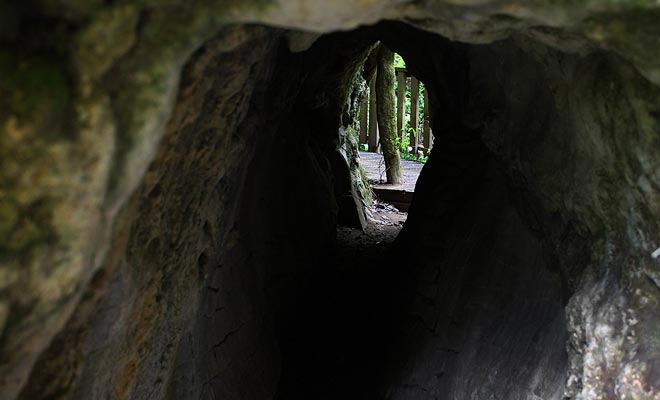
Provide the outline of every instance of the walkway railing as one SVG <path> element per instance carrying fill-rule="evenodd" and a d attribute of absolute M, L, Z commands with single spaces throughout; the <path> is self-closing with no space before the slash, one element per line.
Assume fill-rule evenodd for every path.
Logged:
<path fill-rule="evenodd" d="M 428 88 L 424 87 L 423 95 L 424 95 L 423 107 L 421 111 L 423 118 L 420 125 L 420 111 L 419 107 L 420 83 L 418 79 L 410 74 L 406 68 L 396 68 L 397 82 L 397 108 L 396 112 L 397 124 L 397 130 L 400 137 L 404 136 L 406 125 L 406 91 L 410 88 L 410 107 L 409 124 L 412 129 L 409 133 L 409 146 L 412 150 L 412 154 L 417 154 L 421 147 L 427 155 L 432 146 L 432 133 L 430 125 L 430 117 L 431 109 L 429 105 Z M 369 95 L 364 98 L 360 107 L 360 144 L 368 144 L 368 152 L 379 152 L 379 142 L 376 107 L 376 96 L 375 79 L 371 79 Z"/>

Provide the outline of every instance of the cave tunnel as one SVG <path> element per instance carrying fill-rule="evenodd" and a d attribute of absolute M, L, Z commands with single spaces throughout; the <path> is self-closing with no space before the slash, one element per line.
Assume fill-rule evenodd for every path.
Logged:
<path fill-rule="evenodd" d="M 657 53 L 659 6 L 638 2 L 596 2 L 580 5 L 546 2 L 325 2 L 299 0 L 286 3 L 255 2 L 151 5 L 109 2 L 92 5 L 42 3 L 3 6 L 0 39 L 0 399 L 389 399 L 660 399 L 660 237 L 660 58 Z M 394 241 L 357 246 L 338 232 L 338 227 L 366 228 L 367 191 L 360 173 L 353 127 L 364 88 L 364 66 L 377 42 L 398 53 L 429 90 L 435 145 L 420 175 L 406 222 Z"/>

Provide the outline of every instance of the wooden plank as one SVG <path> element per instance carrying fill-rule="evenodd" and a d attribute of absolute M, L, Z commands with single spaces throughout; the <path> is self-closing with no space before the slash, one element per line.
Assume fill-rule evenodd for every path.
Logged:
<path fill-rule="evenodd" d="M 397 73 L 401 72 L 404 73 L 406 75 L 410 74 L 409 73 L 407 69 L 408 68 L 399 67 L 395 67 L 396 74 Z"/>
<path fill-rule="evenodd" d="M 369 117 L 368 147 L 370 152 L 378 152 L 378 140 L 379 142 L 378 133 L 377 114 L 376 97 L 376 93 L 375 84 L 376 80 L 374 75 L 374 77 L 370 83 Z"/>
<path fill-rule="evenodd" d="M 429 103 L 428 88 L 425 84 L 424 89 L 424 116 L 423 139 L 423 144 L 425 151 L 427 155 L 431 148 L 431 133 L 430 122 L 431 108 Z"/>
<path fill-rule="evenodd" d="M 410 147 L 412 147 L 412 153 L 417 155 L 418 145 L 418 136 L 417 132 L 419 124 L 419 82 L 417 78 L 413 77 L 411 79 L 411 117 L 410 124 L 414 131 L 410 135 Z"/>
<path fill-rule="evenodd" d="M 368 135 L 368 116 L 369 100 L 369 96 L 365 95 L 362 99 L 360 106 L 360 120 L 359 144 L 366 144 Z"/>
<path fill-rule="evenodd" d="M 377 198 L 382 202 L 391 204 L 395 207 L 400 211 L 408 212 L 414 193 L 408 191 L 396 189 L 392 189 L 382 186 L 374 186 L 372 189 Z"/>
<path fill-rule="evenodd" d="M 406 85 L 406 76 L 404 71 L 398 71 L 397 74 L 397 85 L 398 83 L 397 92 L 397 132 L 399 137 L 403 137 L 405 125 L 405 117 Z"/>

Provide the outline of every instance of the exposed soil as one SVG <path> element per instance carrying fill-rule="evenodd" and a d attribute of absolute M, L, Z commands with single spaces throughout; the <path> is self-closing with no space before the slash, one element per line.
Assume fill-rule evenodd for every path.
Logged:
<path fill-rule="evenodd" d="M 398 211 L 396 208 L 389 204 L 376 201 L 373 205 L 367 209 L 368 223 L 366 230 L 362 231 L 358 229 L 347 227 L 339 227 L 337 231 L 337 245 L 342 257 L 349 258 L 352 256 L 359 257 L 364 257 L 363 251 L 377 247 L 387 248 L 394 240 L 400 231 L 407 218 L 407 213 Z M 351 261 L 345 264 L 350 265 Z"/>

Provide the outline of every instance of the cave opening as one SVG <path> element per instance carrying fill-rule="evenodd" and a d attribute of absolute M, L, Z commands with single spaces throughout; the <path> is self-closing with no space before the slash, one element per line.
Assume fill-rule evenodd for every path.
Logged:
<path fill-rule="evenodd" d="M 300 287 L 275 320 L 284 321 L 278 335 L 283 366 L 277 387 L 278 399 L 339 398 L 487 398 L 491 396 L 510 398 L 561 398 L 569 364 L 565 348 L 567 337 L 564 309 L 571 290 L 564 271 L 557 264 L 557 252 L 539 229 L 539 217 L 554 225 L 553 216 L 538 214 L 533 197 L 483 141 L 483 119 L 491 118 L 498 100 L 474 89 L 509 92 L 497 76 L 473 77 L 486 72 L 469 60 L 476 53 L 489 68 L 492 61 L 489 47 L 459 43 L 397 23 L 384 22 L 374 27 L 320 37 L 298 56 L 311 61 L 303 75 L 310 77 L 299 90 L 300 105 L 294 105 L 290 120 L 302 113 L 307 117 L 293 128 L 327 144 L 330 182 L 334 182 L 338 223 L 360 228 L 360 190 L 351 156 L 349 126 L 357 120 L 356 76 L 360 76 L 370 48 L 376 40 L 405 57 L 409 69 L 428 85 L 432 98 L 436 146 L 420 176 L 420 182 L 401 236 L 395 242 L 396 226 L 387 238 L 366 235 L 365 242 L 356 245 L 359 235 L 327 233 L 334 243 L 300 257 L 300 272 L 286 276 Z M 531 78 L 537 79 L 534 61 L 521 58 Z M 521 94 L 541 99 L 537 88 L 528 88 Z M 323 106 L 309 108 L 315 95 L 323 97 Z M 307 221 L 295 208 L 288 218 Z M 325 147 L 307 138 L 309 147 Z M 323 214 L 319 207 L 308 218 Z M 283 259 L 268 260 L 279 265 Z"/>
<path fill-rule="evenodd" d="M 373 27 L 321 36 L 257 26 L 230 27 L 202 47 L 187 64 L 172 122 L 179 123 L 192 107 L 202 109 L 195 124 L 170 128 L 177 132 L 163 156 L 165 165 L 173 154 L 181 154 L 181 168 L 170 173 L 172 180 L 189 171 L 189 180 L 208 182 L 222 197 L 214 207 L 237 210 L 226 217 L 205 222 L 206 247 L 195 261 L 202 287 L 198 317 L 184 346 L 178 346 L 176 359 L 193 359 L 195 367 L 177 368 L 167 389 L 171 398 L 261 397 L 272 391 L 278 399 L 387 398 L 527 398 L 531 393 L 542 398 L 559 398 L 567 376 L 566 333 L 563 308 L 569 291 L 555 262 L 555 250 L 529 225 L 537 219 L 531 198 L 484 145 L 482 128 L 494 99 L 475 92 L 474 74 L 486 75 L 469 61 L 474 46 L 447 40 L 400 23 L 385 22 Z M 396 243 L 397 225 L 383 236 L 365 235 L 360 246 L 356 233 L 337 236 L 337 224 L 369 229 L 363 198 L 368 195 L 360 176 L 350 126 L 357 120 L 358 78 L 376 40 L 405 57 L 408 68 L 431 88 L 436 146 L 422 172 L 408 221 Z M 214 113 L 237 121 L 236 134 L 219 143 Z M 250 164 L 219 162 L 220 145 L 247 156 Z M 229 53 L 222 53 L 223 40 L 234 35 L 248 35 L 246 42 Z M 164 197 L 168 175 L 145 193 L 158 202 Z M 143 253 L 152 256 L 168 245 L 159 238 L 148 240 Z M 103 362 L 83 373 L 82 382 L 98 380 Z M 484 76 L 479 84 L 496 85 L 491 91 L 502 90 L 497 76 Z M 202 217 L 192 202 L 183 217 L 199 221 Z M 490 63 L 489 45 L 475 50 Z M 151 387 L 135 383 L 133 397 Z M 160 215 L 161 209 L 155 205 L 141 215 Z M 222 169 L 223 179 L 216 179 L 218 167 Z"/>
<path fill-rule="evenodd" d="M 141 5 L 107 2 L 92 8 L 35 3 L 35 8 L 5 7 L 17 22 L 0 31 L 0 90 L 15 89 L 15 96 L 1 96 L 0 175 L 0 216 L 11 216 L 0 225 L 0 269 L 0 397 L 10 399 L 339 399 L 561 399 L 660 398 L 660 290 L 656 244 L 660 231 L 658 72 L 653 56 L 635 51 L 657 45 L 655 27 L 643 33 L 652 39 L 631 47 L 626 25 L 607 10 L 623 2 L 585 8 L 582 14 L 535 5 L 507 7 L 423 2 L 348 2 L 326 2 L 317 9 L 302 6 L 282 2 L 254 11 L 228 6 Z M 373 195 L 360 168 L 360 106 L 369 81 L 370 56 L 377 43 L 404 57 L 407 71 L 424 83 L 435 145 L 420 173 L 406 215 L 391 212 L 389 223 L 376 225 L 369 205 Z M 359 8 L 359 17 L 345 14 Z"/>

